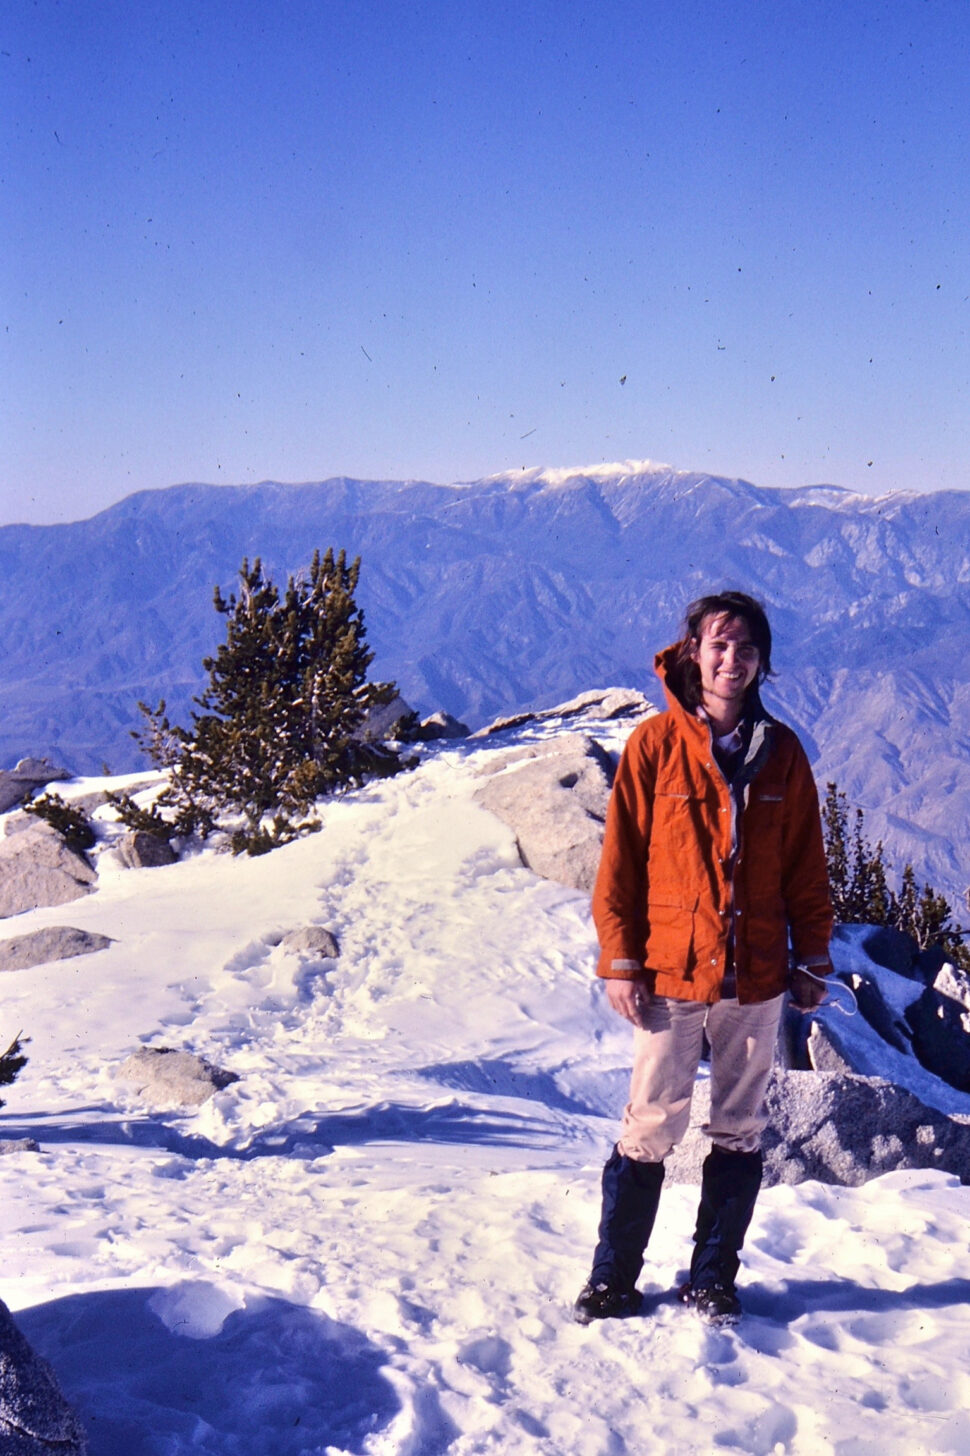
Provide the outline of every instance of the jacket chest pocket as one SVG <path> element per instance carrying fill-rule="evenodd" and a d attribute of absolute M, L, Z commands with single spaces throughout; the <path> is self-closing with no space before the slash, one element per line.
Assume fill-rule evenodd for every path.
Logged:
<path fill-rule="evenodd" d="M 785 795 L 779 790 L 754 788 L 750 794 L 743 818 L 745 841 L 749 849 L 754 849 L 761 857 L 766 853 L 774 859 L 779 854 L 783 829 L 785 810 Z"/>
<path fill-rule="evenodd" d="M 781 790 L 769 789 L 760 789 L 754 786 L 749 794 L 746 813 L 755 813 L 760 819 L 769 820 L 780 819 L 784 809 L 785 795 Z"/>

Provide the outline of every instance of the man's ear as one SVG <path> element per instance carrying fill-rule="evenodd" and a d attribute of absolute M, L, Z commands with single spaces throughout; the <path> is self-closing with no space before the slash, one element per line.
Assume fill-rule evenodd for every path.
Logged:
<path fill-rule="evenodd" d="M 698 660 L 699 647 L 700 643 L 698 638 L 694 637 L 690 639 L 691 643 L 689 654 L 691 660 L 696 663 Z"/>

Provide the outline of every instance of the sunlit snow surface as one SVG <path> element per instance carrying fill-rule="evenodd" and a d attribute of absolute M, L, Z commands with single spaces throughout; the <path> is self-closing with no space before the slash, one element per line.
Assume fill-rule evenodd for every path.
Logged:
<path fill-rule="evenodd" d="M 418 771 L 327 805 L 323 832 L 256 861 L 203 852 L 171 868 L 124 872 L 101 854 L 101 888 L 86 900 L 6 921 L 9 936 L 56 922 L 102 931 L 117 942 L 95 956 L 3 975 L 3 1036 L 30 1034 L 30 1065 L 6 1095 L 0 1137 L 36 1136 L 43 1151 L 2 1158 L 0 1292 L 85 1419 L 92 1456 L 295 1456 L 299 1453 L 423 1456 L 521 1452 L 589 1456 L 674 1452 L 862 1456 L 970 1452 L 970 1261 L 966 1252 L 970 1191 L 946 1175 L 909 1172 L 847 1190 L 810 1184 L 765 1190 L 753 1220 L 742 1277 L 747 1319 L 735 1330 L 707 1329 L 671 1298 L 689 1257 L 696 1189 L 667 1187 L 644 1278 L 646 1316 L 581 1329 L 569 1309 L 587 1271 L 598 1215 L 598 1179 L 624 1098 L 628 1029 L 605 1009 L 592 977 L 594 942 L 585 897 L 539 880 L 520 866 L 511 833 L 472 802 L 476 767 L 515 742 L 557 729 L 554 723 L 427 752 Z M 149 1113 L 111 1071 L 139 1043 L 196 1050 L 242 1078 L 194 1114 Z M 340 961 L 315 963 L 281 951 L 279 936 L 311 921 L 329 926 L 341 941 Z M 594 731 L 617 748 L 627 729 L 606 723 Z"/>

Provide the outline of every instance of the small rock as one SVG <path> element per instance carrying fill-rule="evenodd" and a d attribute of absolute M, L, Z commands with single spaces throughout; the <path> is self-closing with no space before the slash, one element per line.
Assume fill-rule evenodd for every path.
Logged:
<path fill-rule="evenodd" d="M 442 739 L 455 739 L 467 737 L 470 733 L 468 726 L 445 711 L 439 711 L 422 720 L 413 736 L 416 741 L 432 741 Z"/>
<path fill-rule="evenodd" d="M 334 935 L 323 926 L 312 925 L 288 932 L 282 939 L 281 944 L 284 949 L 299 954 L 310 954 L 320 959 L 336 959 L 339 955 L 339 945 Z"/>
<path fill-rule="evenodd" d="M 85 1437 L 77 1415 L 65 1400 L 50 1365 L 38 1356 L 17 1327 L 6 1305 L 0 1300 L 0 1451 L 3 1456 L 41 1456 L 48 1452 L 66 1456 L 83 1456 L 87 1449 Z"/>
<path fill-rule="evenodd" d="M 970 1091 L 970 1042 L 965 1025 L 965 1010 L 959 1003 L 928 985 L 922 993 L 907 1009 L 907 1022 L 912 1031 L 914 1053 L 923 1066 L 959 1090 Z"/>
<path fill-rule="evenodd" d="M 162 1047 L 137 1049 L 117 1070 L 117 1077 L 136 1083 L 136 1092 L 154 1107 L 194 1107 L 200 1105 L 216 1092 L 239 1080 L 237 1074 L 219 1068 L 198 1055 L 183 1050 Z"/>
<path fill-rule="evenodd" d="M 933 983 L 936 990 L 941 994 L 959 1003 L 966 1011 L 970 1011 L 970 976 L 964 971 L 950 964 L 945 964 L 935 978 Z"/>
<path fill-rule="evenodd" d="M 918 948 L 915 940 L 906 933 L 887 926 L 868 927 L 860 942 L 863 950 L 876 964 L 905 977 L 920 979 L 916 966 Z"/>
<path fill-rule="evenodd" d="M 26 758 L 19 761 L 14 770 L 0 770 L 0 813 L 5 812 L 24 800 L 30 792 L 51 782 L 67 780 L 72 776 L 68 771 L 55 765 L 45 758 Z"/>
<path fill-rule="evenodd" d="M 126 868 L 159 867 L 176 863 L 178 857 L 168 840 L 159 835 L 143 830 L 133 830 L 124 835 L 117 846 L 117 852 Z"/>
<path fill-rule="evenodd" d="M 111 945 L 112 941 L 110 937 L 69 926 L 53 926 L 0 942 L 0 971 L 13 971 L 94 953 Z"/>
<path fill-rule="evenodd" d="M 475 731 L 470 737 L 474 738 L 488 737 L 534 721 L 541 717 L 541 713 L 534 711 L 524 711 L 517 714 L 497 718 L 491 723 Z"/>
<path fill-rule="evenodd" d="M 398 695 L 386 704 L 379 704 L 369 710 L 354 736 L 357 740 L 366 743 L 380 743 L 391 737 L 394 726 L 403 718 L 409 717 L 412 711 L 406 701 Z"/>
<path fill-rule="evenodd" d="M 833 1073 L 852 1074 L 855 1069 L 849 1058 L 837 1043 L 826 1025 L 814 1017 L 809 1028 L 807 1044 L 810 1066 L 819 1073 Z"/>

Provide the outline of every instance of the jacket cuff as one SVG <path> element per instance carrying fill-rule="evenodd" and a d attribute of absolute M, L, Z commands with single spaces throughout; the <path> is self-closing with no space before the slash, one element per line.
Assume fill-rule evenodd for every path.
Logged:
<path fill-rule="evenodd" d="M 616 958 L 605 965 L 601 964 L 598 970 L 598 975 L 605 979 L 632 980 L 642 977 L 643 967 L 640 960 Z"/>
<path fill-rule="evenodd" d="M 822 965 L 830 962 L 831 958 L 830 948 L 826 947 L 821 949 L 817 948 L 810 951 L 801 949 L 792 951 L 792 964 Z"/>

